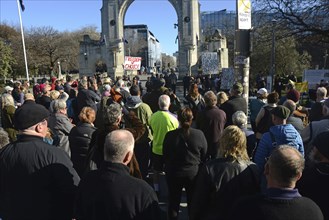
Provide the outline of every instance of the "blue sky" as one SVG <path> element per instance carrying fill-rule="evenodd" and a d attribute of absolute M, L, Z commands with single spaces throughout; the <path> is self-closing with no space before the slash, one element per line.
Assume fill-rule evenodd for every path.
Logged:
<path fill-rule="evenodd" d="M 98 27 L 98 31 L 101 31 L 100 9 L 102 6 L 102 0 L 23 0 L 26 9 L 22 14 L 22 18 L 24 27 L 31 27 L 50 26 L 60 31 L 66 30 L 71 31 L 77 30 L 83 27 L 92 25 Z M 177 34 L 177 29 L 174 29 L 174 23 L 177 23 L 177 15 L 172 5 L 166 0 L 135 0 L 129 8 L 126 14 L 125 21 L 125 25 L 138 24 L 146 24 L 158 39 L 161 43 L 162 51 L 168 54 L 174 53 L 177 49 L 177 45 L 175 41 Z M 5 23 L 11 25 L 19 25 L 19 20 L 16 0 L 0 0 L 0 23 Z M 201 11 L 215 11 L 224 9 L 231 10 L 235 10 L 235 0 L 199 0 L 201 7 Z"/>

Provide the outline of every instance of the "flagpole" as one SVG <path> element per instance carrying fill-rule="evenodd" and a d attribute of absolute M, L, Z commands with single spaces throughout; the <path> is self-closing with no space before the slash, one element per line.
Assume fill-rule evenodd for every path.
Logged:
<path fill-rule="evenodd" d="M 29 80 L 29 75 L 28 68 L 27 59 L 25 45 L 24 35 L 23 28 L 22 19 L 21 12 L 21 8 L 20 10 L 21 4 L 20 6 L 19 0 L 17 0 L 18 12 L 20 21 L 20 25 L 22 38 L 23 49 L 24 57 L 26 72 L 26 77 L 28 82 Z"/>

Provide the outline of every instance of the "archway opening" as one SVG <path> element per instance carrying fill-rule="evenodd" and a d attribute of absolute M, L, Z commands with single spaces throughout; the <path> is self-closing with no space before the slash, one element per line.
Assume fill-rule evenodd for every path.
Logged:
<path fill-rule="evenodd" d="M 125 56 L 138 56 L 142 58 L 142 70 L 146 73 L 150 73 L 156 71 L 162 71 L 162 69 L 168 68 L 168 62 L 171 62 L 169 66 L 176 67 L 177 65 L 174 58 L 170 59 L 168 58 L 178 51 L 178 41 L 177 14 L 174 8 L 169 1 L 147 1 L 147 5 L 144 0 L 135 0 L 128 8 L 124 18 L 124 23 L 125 27 L 124 34 L 124 48 Z"/>

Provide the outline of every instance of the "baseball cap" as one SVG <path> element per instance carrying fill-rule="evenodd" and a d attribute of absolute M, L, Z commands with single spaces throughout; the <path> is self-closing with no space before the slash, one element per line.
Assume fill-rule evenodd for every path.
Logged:
<path fill-rule="evenodd" d="M 257 91 L 257 94 L 263 95 L 268 93 L 267 92 L 266 88 L 261 88 Z"/>
<path fill-rule="evenodd" d="M 13 89 L 13 87 L 9 86 L 5 86 L 5 88 L 4 88 L 6 92 L 14 90 Z"/>

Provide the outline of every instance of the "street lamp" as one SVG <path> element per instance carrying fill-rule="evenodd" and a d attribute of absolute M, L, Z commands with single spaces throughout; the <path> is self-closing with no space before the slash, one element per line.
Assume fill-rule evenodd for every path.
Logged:
<path fill-rule="evenodd" d="M 270 67 L 271 73 L 271 83 L 270 88 L 272 92 L 273 90 L 274 83 L 275 71 L 275 51 L 276 53 L 275 48 L 275 28 L 277 21 L 276 19 L 272 19 L 272 21 L 271 21 L 273 26 L 272 27 L 272 43 L 271 60 L 271 69 Z"/>
<path fill-rule="evenodd" d="M 61 62 L 59 61 L 57 62 L 58 66 L 58 78 L 61 78 Z"/>

